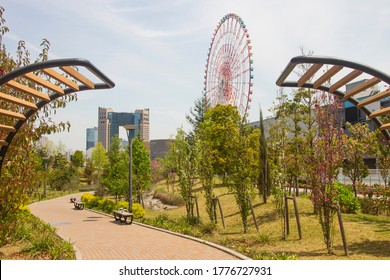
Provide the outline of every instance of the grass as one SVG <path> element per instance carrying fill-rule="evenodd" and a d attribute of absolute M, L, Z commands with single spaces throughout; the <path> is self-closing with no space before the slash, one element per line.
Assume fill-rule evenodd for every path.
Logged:
<path fill-rule="evenodd" d="M 344 256 L 344 249 L 336 217 L 334 232 L 334 251 L 332 255 L 327 254 L 321 228 L 318 219 L 313 213 L 313 207 L 311 201 L 306 197 L 297 197 L 303 239 L 299 240 L 293 207 L 289 204 L 290 228 L 290 235 L 283 241 L 281 237 L 282 229 L 280 219 L 277 214 L 271 198 L 266 205 L 257 197 L 253 198 L 254 209 L 260 232 L 256 231 L 252 216 L 248 216 L 249 226 L 249 232 L 244 234 L 238 207 L 235 203 L 234 196 L 224 188 L 219 188 L 214 191 L 220 198 L 225 219 L 226 228 L 222 227 L 221 220 L 215 225 L 210 225 L 205 209 L 205 200 L 202 191 L 197 192 L 200 214 L 200 222 L 196 223 L 186 221 L 185 217 L 186 213 L 184 207 L 162 211 L 164 212 L 146 209 L 146 215 L 143 222 L 166 228 L 190 235 L 225 246 L 254 259 L 334 259 L 343 260 L 360 259 L 367 260 L 390 259 L 390 216 L 376 216 L 359 213 L 355 214 L 342 214 L 347 240 L 349 255 Z"/>
<path fill-rule="evenodd" d="M 0 247 L 0 259 L 4 260 L 9 259 L 16 260 L 14 259 L 33 260 L 70 260 L 75 259 L 75 252 L 72 245 L 58 237 L 55 232 L 55 229 L 49 225 L 43 222 L 38 218 L 32 215 L 27 210 L 21 210 L 16 219 L 15 227 L 7 245 Z"/>
<path fill-rule="evenodd" d="M 73 246 L 68 242 L 60 238 L 56 233 L 53 227 L 43 222 L 39 219 L 25 210 L 21 210 L 18 214 L 16 218 L 15 228 L 12 228 L 12 230 L 5 245 L 0 248 L 0 259 L 4 260 L 8 259 L 39 260 L 71 260 L 76 258 Z M 58 191 L 48 188 L 46 194 L 46 198 L 42 194 L 44 189 L 41 188 L 30 197 L 29 203 L 38 202 L 36 201 L 51 199 L 80 191 L 77 189 L 62 191 Z"/>

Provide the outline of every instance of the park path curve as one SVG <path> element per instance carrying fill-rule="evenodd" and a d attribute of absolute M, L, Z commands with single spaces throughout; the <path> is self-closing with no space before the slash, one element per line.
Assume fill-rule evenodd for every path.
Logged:
<path fill-rule="evenodd" d="M 223 247 L 197 239 L 176 234 L 137 223 L 130 225 L 117 223 L 112 216 L 86 209 L 82 210 L 75 210 L 73 205 L 70 201 L 70 194 L 59 198 L 34 203 L 29 206 L 31 213 L 38 217 L 45 222 L 55 227 L 58 235 L 65 240 L 71 242 L 76 250 L 76 259 L 89 260 L 209 260 L 229 260 L 248 259 L 240 254 Z M 76 195 L 79 198 L 81 194 Z"/>

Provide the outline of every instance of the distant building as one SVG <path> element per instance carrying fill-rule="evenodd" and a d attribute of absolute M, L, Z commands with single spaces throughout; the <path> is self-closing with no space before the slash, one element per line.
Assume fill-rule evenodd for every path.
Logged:
<path fill-rule="evenodd" d="M 88 150 L 95 147 L 98 141 L 98 128 L 96 127 L 92 127 L 94 128 L 87 128 L 86 131 L 86 150 Z"/>
<path fill-rule="evenodd" d="M 139 125 L 140 126 L 139 131 L 141 138 L 145 143 L 149 143 L 150 141 L 150 124 L 149 113 L 149 109 L 139 109 L 134 112 L 140 114 L 141 117 Z"/>
<path fill-rule="evenodd" d="M 112 112 L 112 108 L 105 108 L 99 107 L 98 110 L 98 142 L 101 142 L 103 146 L 107 151 L 109 147 L 109 128 L 108 113 Z"/>
<path fill-rule="evenodd" d="M 170 147 L 169 144 L 170 139 L 158 139 L 156 140 L 151 140 L 150 143 L 150 158 L 151 160 L 159 158 L 163 158 L 168 151 Z"/>
<path fill-rule="evenodd" d="M 134 113 L 122 112 L 115 112 L 110 108 L 99 108 L 99 116 L 98 137 L 98 141 L 101 142 L 106 150 L 109 150 L 111 140 L 115 135 L 119 135 L 119 131 L 121 126 L 128 125 L 135 125 L 138 127 L 134 134 L 138 135 L 139 132 L 141 138 L 144 142 L 145 146 L 149 147 L 150 132 L 149 125 L 150 125 L 149 118 L 149 109 L 136 110 Z"/>

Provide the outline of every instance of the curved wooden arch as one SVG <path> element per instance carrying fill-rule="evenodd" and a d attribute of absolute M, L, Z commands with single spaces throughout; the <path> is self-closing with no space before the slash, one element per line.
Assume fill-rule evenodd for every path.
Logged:
<path fill-rule="evenodd" d="M 366 114 L 382 132 L 386 139 L 390 142 L 390 122 L 382 123 L 378 116 L 390 115 L 390 107 L 383 108 L 375 110 L 372 110 L 367 106 L 373 103 L 384 99 L 390 97 L 390 76 L 374 68 L 358 63 L 338 58 L 313 56 L 298 56 L 291 59 L 275 83 L 281 87 L 300 87 L 324 91 L 337 95 L 340 99 L 347 100 Z M 355 96 L 359 93 L 381 82 L 385 83 L 388 89 L 374 94 L 363 100 L 358 100 Z M 305 64 L 309 66 L 304 74 L 296 81 L 285 81 L 293 71 L 299 64 Z M 339 90 L 344 86 L 363 74 L 368 77 L 363 83 L 347 91 Z M 330 79 L 336 75 L 341 74 L 341 70 L 347 73 L 343 75 L 336 82 L 332 83 Z M 322 69 L 321 75 L 317 76 L 315 75 Z"/>
<path fill-rule="evenodd" d="M 0 171 L 9 146 L 20 128 L 36 111 L 52 101 L 62 96 L 81 91 L 97 89 L 107 89 L 112 88 L 116 85 L 88 60 L 77 58 L 70 59 L 60 59 L 40 62 L 23 67 L 6 74 L 0 78 L 0 115 L 5 117 L 0 124 Z M 3 86 L 12 89 L 16 94 L 11 95 L 2 92 Z M 10 103 L 13 110 L 8 110 Z M 83 75 L 80 71 L 83 70 Z"/>

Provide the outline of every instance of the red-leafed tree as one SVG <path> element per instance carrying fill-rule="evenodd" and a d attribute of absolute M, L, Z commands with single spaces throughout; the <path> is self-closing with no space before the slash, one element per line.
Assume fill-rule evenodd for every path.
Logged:
<path fill-rule="evenodd" d="M 328 253 L 332 253 L 334 218 L 336 211 L 336 206 L 337 190 L 334 183 L 339 169 L 342 164 L 344 155 L 343 156 L 344 134 L 341 125 L 341 121 L 339 114 L 341 108 L 339 103 L 337 97 L 326 93 L 322 93 L 317 96 L 317 100 L 315 104 L 315 113 L 317 124 L 317 134 L 314 140 L 314 152 L 310 159 L 312 169 L 310 179 L 312 187 L 311 198 L 314 204 L 315 209 L 322 227 L 323 234 Z"/>

